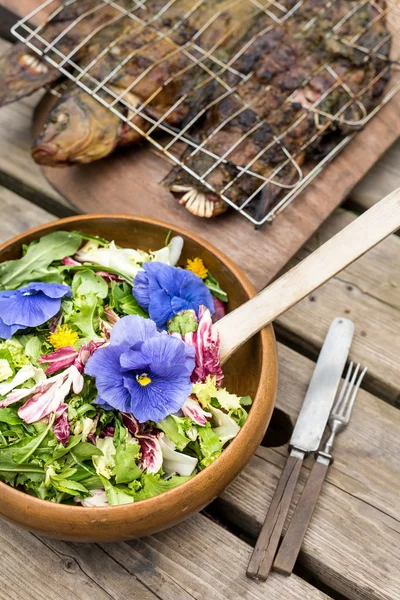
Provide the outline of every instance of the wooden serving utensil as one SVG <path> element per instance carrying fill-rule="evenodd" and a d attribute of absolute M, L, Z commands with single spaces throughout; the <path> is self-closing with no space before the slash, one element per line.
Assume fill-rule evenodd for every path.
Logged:
<path fill-rule="evenodd" d="M 221 363 L 225 362 L 237 349 L 255 334 L 289 309 L 391 234 L 400 228 L 400 188 L 397 188 L 297 265 L 279 278 L 257 295 L 224 317 L 215 324 L 221 341 L 220 353 Z"/>

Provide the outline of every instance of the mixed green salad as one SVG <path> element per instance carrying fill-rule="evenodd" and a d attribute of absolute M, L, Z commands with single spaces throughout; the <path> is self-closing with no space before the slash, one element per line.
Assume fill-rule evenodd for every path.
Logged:
<path fill-rule="evenodd" d="M 41 499 L 73 505 L 96 506 L 118 505 L 147 499 L 178 486 L 212 463 L 236 435 L 245 421 L 251 400 L 229 393 L 223 386 L 223 375 L 219 361 L 219 341 L 213 322 L 224 315 L 228 298 L 201 258 L 195 257 L 178 268 L 183 242 L 179 236 L 166 241 L 165 248 L 148 252 L 118 247 L 115 243 L 76 232 L 58 231 L 47 235 L 23 248 L 22 258 L 5 262 L 0 267 L 0 480 Z"/>

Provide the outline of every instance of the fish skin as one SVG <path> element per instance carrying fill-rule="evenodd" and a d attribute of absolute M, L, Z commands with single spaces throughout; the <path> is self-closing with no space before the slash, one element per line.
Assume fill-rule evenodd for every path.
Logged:
<path fill-rule="evenodd" d="M 74 163 L 88 163 L 106 156 L 115 149 L 118 137 L 122 129 L 122 122 L 120 118 L 105 108 L 87 93 L 75 87 L 70 89 L 55 105 L 48 117 L 32 149 L 32 155 L 35 161 L 40 164 L 61 167 L 70 165 Z"/>
<path fill-rule="evenodd" d="M 61 76 L 60 71 L 23 43 L 17 43 L 4 55 L 0 57 L 0 107 L 15 101 L 33 93 L 37 90 L 58 80 Z M 106 26 L 119 12 L 107 4 L 99 10 L 95 10 L 99 5 L 98 0 L 77 0 L 74 4 L 64 7 L 39 34 L 49 43 L 65 30 L 73 21 L 89 11 L 95 11 L 83 19 L 57 42 L 56 48 L 64 54 L 69 54 L 78 43 L 98 27 Z M 79 61 L 86 51 L 86 47 L 74 55 L 74 60 Z M 43 50 L 46 46 L 38 41 L 34 44 L 39 50 Z M 128 0 L 123 1 L 128 5 Z"/>
<path fill-rule="evenodd" d="M 333 79 L 326 70 L 313 77 L 291 102 L 285 102 L 289 94 L 295 92 L 303 82 L 324 64 L 328 63 L 347 84 L 356 96 L 367 82 L 372 80 L 380 67 L 379 61 L 371 59 L 364 63 L 365 54 L 355 51 L 325 35 L 356 2 L 352 0 L 337 0 L 330 10 L 322 0 L 307 0 L 283 27 L 278 27 L 259 38 L 234 66 L 243 72 L 253 71 L 253 77 L 237 88 L 236 94 L 224 99 L 208 111 L 201 135 L 202 140 L 210 139 L 204 147 L 216 156 L 226 155 L 226 161 L 222 162 L 205 177 L 206 182 L 218 193 L 239 174 L 237 166 L 244 167 L 262 152 L 251 166 L 252 171 L 268 179 L 285 157 L 283 146 L 295 159 L 300 169 L 308 154 L 318 151 L 321 157 L 329 151 L 329 144 L 324 148 L 324 135 L 332 133 L 335 128 L 338 137 L 353 129 L 348 124 L 338 122 L 324 132 L 318 129 L 314 115 L 306 108 L 321 97 L 332 86 Z M 275 185 L 268 184 L 246 208 L 256 220 L 261 220 L 283 192 L 281 186 L 291 186 L 299 175 L 295 165 L 290 163 L 274 176 Z M 262 181 L 245 173 L 224 193 L 238 206 L 258 189 Z M 207 201 L 210 191 L 182 168 L 175 167 L 167 177 L 165 183 L 170 189 L 177 186 L 192 187 L 205 195 Z M 186 166 L 195 172 L 204 175 L 214 164 L 215 158 L 201 152 L 192 157 L 190 149 L 184 158 Z M 335 114 L 349 98 L 346 91 L 340 90 L 329 95 L 319 106 L 320 110 Z M 357 15 L 341 33 L 350 37 L 376 16 L 371 8 L 368 14 Z M 385 82 L 381 82 L 362 97 L 368 111 L 377 103 Z M 382 22 L 373 27 L 364 43 L 371 47 L 388 32 Z M 346 121 L 357 120 L 363 115 L 355 103 L 344 114 Z M 215 133 L 216 128 L 244 105 L 250 106 Z M 302 36 L 298 36 L 302 26 L 316 16 L 318 21 Z M 307 150 L 302 150 L 303 145 L 315 135 L 315 143 Z M 257 122 L 259 126 L 253 134 L 243 137 Z M 389 44 L 381 51 L 388 57 L 390 48 Z M 319 127 L 324 127 L 324 117 L 320 117 Z M 237 145 L 233 151 L 228 151 L 236 141 Z M 281 138 L 290 125 L 292 130 Z M 273 142 L 282 138 L 282 145 Z M 270 142 L 272 148 L 263 152 Z M 302 115 L 304 120 L 295 125 Z M 379 0 L 379 5 L 384 6 L 383 0 Z"/>

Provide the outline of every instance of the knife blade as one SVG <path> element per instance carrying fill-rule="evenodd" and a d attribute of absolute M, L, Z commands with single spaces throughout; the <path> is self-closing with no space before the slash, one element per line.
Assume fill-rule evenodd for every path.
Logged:
<path fill-rule="evenodd" d="M 320 353 L 300 412 L 289 443 L 291 448 L 307 453 L 316 451 L 319 447 L 338 389 L 349 352 L 354 332 L 354 325 L 351 320 L 343 318 L 336 318 L 331 324 Z"/>
<path fill-rule="evenodd" d="M 354 332 L 354 324 L 349 319 L 337 318 L 331 324 L 320 353 L 301 409 L 289 443 L 290 453 L 273 497 L 265 520 L 249 563 L 247 570 L 248 577 L 265 581 L 271 569 L 272 565 L 303 461 L 306 454 L 317 450 L 326 426 L 348 356 Z"/>

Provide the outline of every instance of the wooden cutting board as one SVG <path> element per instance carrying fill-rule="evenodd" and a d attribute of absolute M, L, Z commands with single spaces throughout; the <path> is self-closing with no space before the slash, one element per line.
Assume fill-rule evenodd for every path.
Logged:
<path fill-rule="evenodd" d="M 48 181 L 81 212 L 125 213 L 154 218 L 188 229 L 205 238 L 232 258 L 247 274 L 257 289 L 264 287 L 284 266 L 336 207 L 340 205 L 356 184 L 400 135 L 400 94 L 397 94 L 372 120 L 363 131 L 359 132 L 334 160 L 271 224 L 265 224 L 259 231 L 241 215 L 233 211 L 210 220 L 194 217 L 185 210 L 161 183 L 171 166 L 146 147 L 122 149 L 107 158 L 88 165 L 56 169 L 46 166 L 43 171 Z M 34 129 L 38 129 L 47 110 L 46 96 L 36 111 Z"/>

